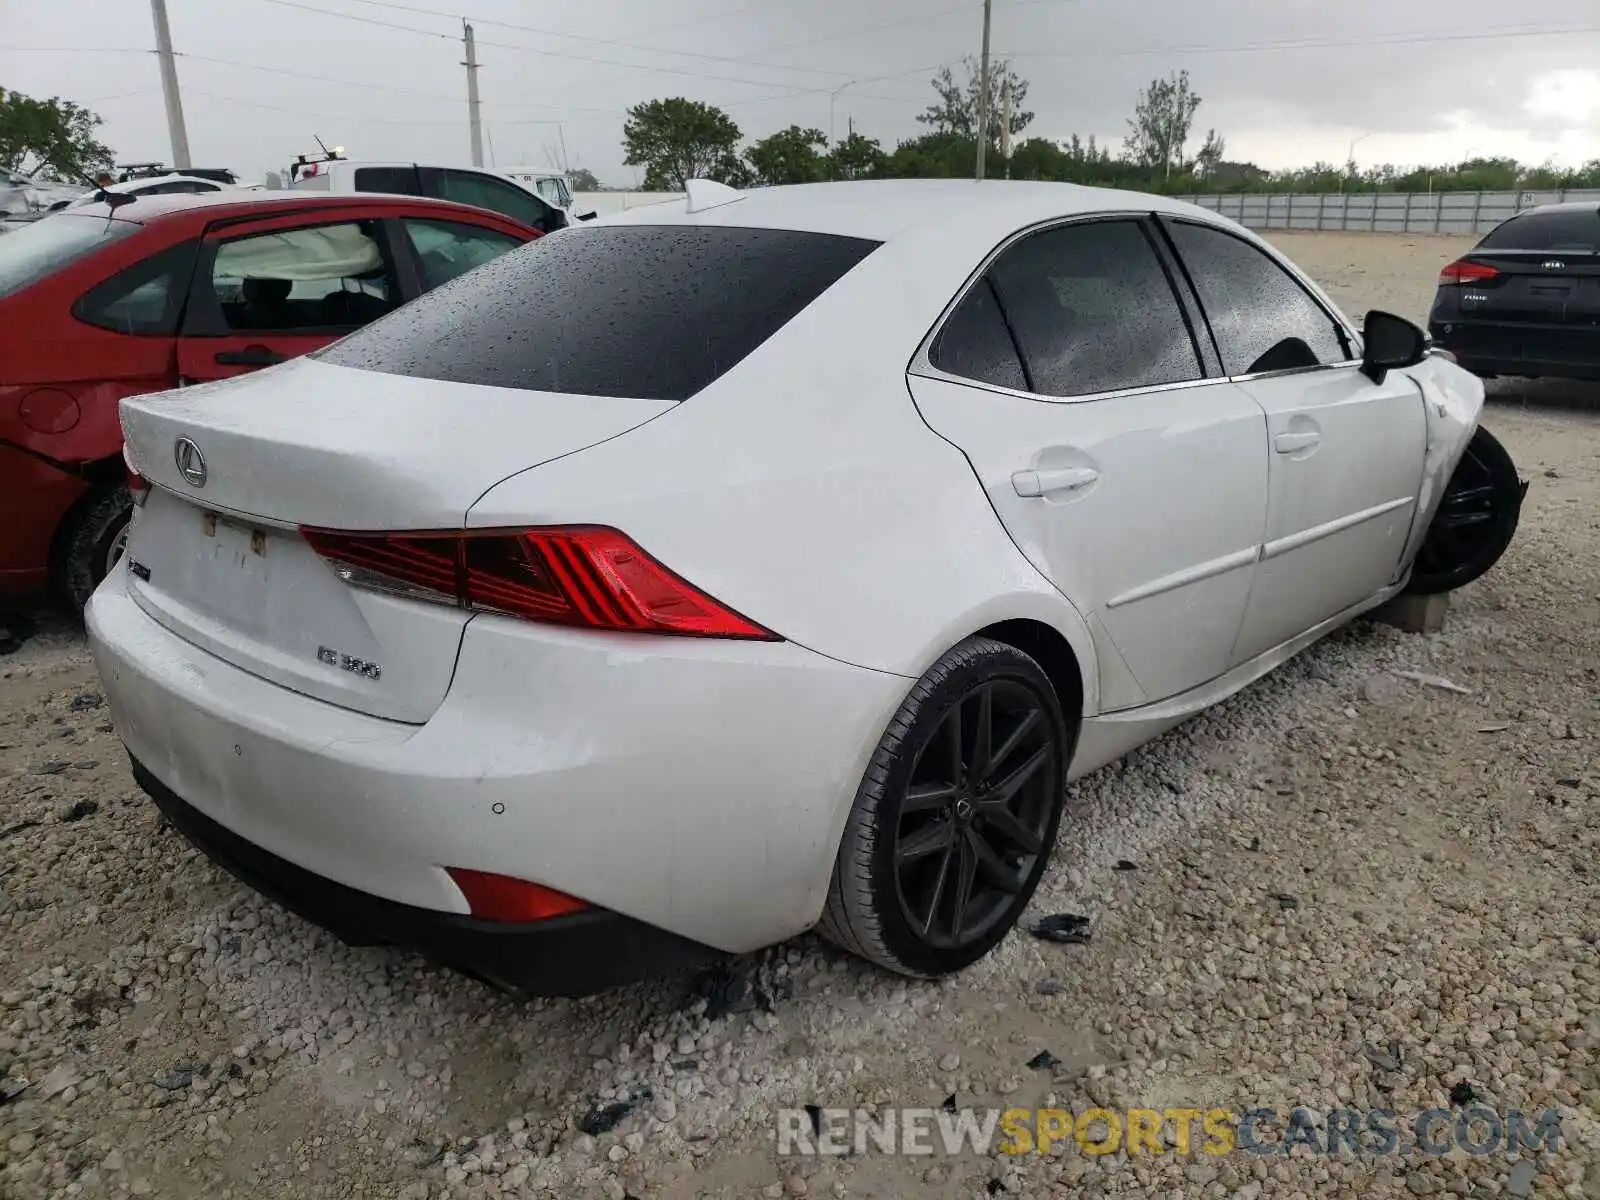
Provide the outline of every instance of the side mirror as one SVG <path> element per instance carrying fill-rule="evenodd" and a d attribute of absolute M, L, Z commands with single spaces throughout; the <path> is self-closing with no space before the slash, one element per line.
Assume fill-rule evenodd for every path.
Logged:
<path fill-rule="evenodd" d="M 574 215 L 578 221 L 590 221 L 596 219 L 598 213 L 593 209 L 575 212 Z"/>
<path fill-rule="evenodd" d="M 1423 361 L 1427 354 L 1428 336 L 1423 330 L 1404 318 L 1378 309 L 1367 313 L 1363 332 L 1364 350 L 1361 370 L 1375 382 L 1381 384 L 1390 370 L 1411 366 Z"/>

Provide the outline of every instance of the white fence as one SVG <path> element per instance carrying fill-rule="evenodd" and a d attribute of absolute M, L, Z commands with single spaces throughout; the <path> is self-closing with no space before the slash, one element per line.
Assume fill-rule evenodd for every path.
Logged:
<path fill-rule="evenodd" d="M 1184 198 L 1234 219 L 1251 228 L 1375 232 L 1476 234 L 1486 232 L 1525 208 L 1574 200 L 1600 204 L 1600 190 L 1566 190 L 1562 191 L 1506 191 L 1399 193 L 1193 195 Z"/>
<path fill-rule="evenodd" d="M 609 215 L 647 205 L 660 203 L 682 198 L 684 193 L 654 192 L 576 192 L 574 196 L 574 207 L 580 211 L 591 209 L 601 216 Z"/>

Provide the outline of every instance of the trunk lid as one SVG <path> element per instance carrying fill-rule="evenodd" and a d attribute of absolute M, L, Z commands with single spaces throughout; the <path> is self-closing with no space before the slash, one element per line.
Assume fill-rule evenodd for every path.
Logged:
<path fill-rule="evenodd" d="M 1594 325 L 1600 322 L 1600 254 L 1584 250 L 1477 250 L 1468 256 L 1470 261 L 1494 268 L 1499 273 L 1490 279 L 1461 287 L 1460 312 L 1462 318 L 1521 324 L 1566 325 Z"/>
<path fill-rule="evenodd" d="M 672 402 L 549 394 L 409 378 L 298 360 L 253 376 L 123 401 L 121 412 L 131 465 L 155 486 L 136 513 L 126 555 L 129 588 L 143 609 L 168 629 L 243 670 L 319 699 L 390 720 L 426 722 L 449 688 L 467 612 L 444 605 L 352 588 L 298 533 L 299 526 L 365 531 L 460 529 L 473 502 L 495 484 L 525 469 L 619 435 L 674 407 Z"/>

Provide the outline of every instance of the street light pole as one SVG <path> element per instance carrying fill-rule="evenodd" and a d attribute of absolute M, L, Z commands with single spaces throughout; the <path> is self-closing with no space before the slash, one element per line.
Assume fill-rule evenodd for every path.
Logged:
<path fill-rule="evenodd" d="M 984 0 L 979 99 L 975 179 L 981 182 L 985 177 L 987 134 L 989 123 L 990 63 L 990 40 L 992 0 Z"/>

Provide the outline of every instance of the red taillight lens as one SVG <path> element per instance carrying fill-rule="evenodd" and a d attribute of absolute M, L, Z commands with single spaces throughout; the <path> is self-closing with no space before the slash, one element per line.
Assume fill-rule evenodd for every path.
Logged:
<path fill-rule="evenodd" d="M 302 528 L 303 537 L 352 585 L 539 621 L 602 630 L 777 641 L 778 636 L 732 611 L 669 570 L 622 533 L 611 528 L 573 526 L 506 532 L 357 534 Z"/>
<path fill-rule="evenodd" d="M 489 920 L 523 923 L 544 920 L 584 910 L 589 907 L 585 902 L 560 892 L 526 881 L 502 875 L 462 868 L 446 868 L 447 872 L 466 898 L 473 917 Z"/>
<path fill-rule="evenodd" d="M 142 505 L 147 497 L 149 489 L 149 484 L 138 472 L 131 458 L 126 444 L 124 444 L 122 454 L 125 471 L 125 482 L 135 505 Z"/>
<path fill-rule="evenodd" d="M 1464 260 L 1460 260 L 1447 265 L 1440 274 L 1439 281 L 1440 285 L 1458 285 L 1482 282 L 1497 277 L 1500 273 L 1496 267 Z"/>

